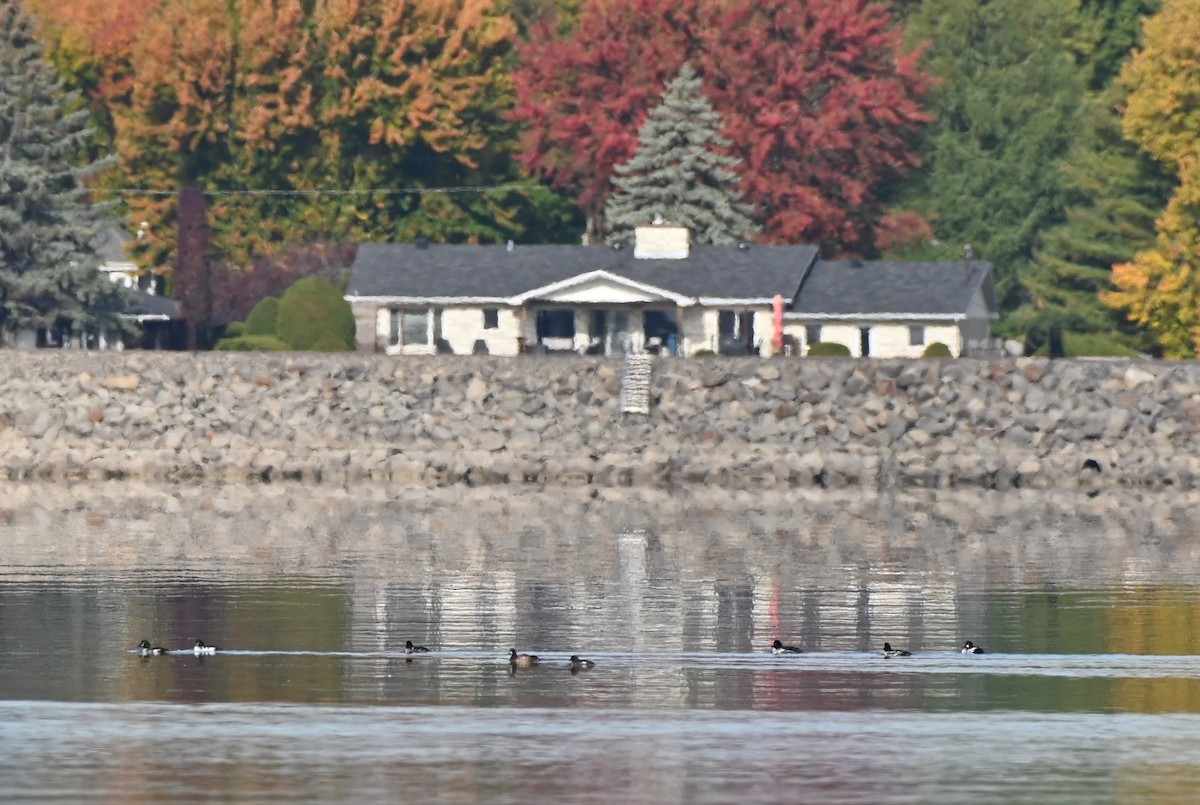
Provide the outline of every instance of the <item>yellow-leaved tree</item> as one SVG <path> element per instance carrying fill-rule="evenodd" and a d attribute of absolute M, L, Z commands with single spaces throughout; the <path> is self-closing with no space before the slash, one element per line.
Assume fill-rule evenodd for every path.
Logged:
<path fill-rule="evenodd" d="M 1200 0 L 1165 0 L 1160 12 L 1146 21 L 1143 48 L 1135 53 L 1122 72 L 1120 81 L 1130 90 L 1123 123 L 1126 136 L 1179 177 L 1179 185 L 1165 212 L 1156 223 L 1157 237 L 1155 247 L 1138 253 L 1131 262 L 1114 266 L 1113 279 L 1116 290 L 1101 295 L 1104 303 L 1126 311 L 1130 318 L 1150 330 L 1168 358 L 1191 358 L 1200 353 Z"/>

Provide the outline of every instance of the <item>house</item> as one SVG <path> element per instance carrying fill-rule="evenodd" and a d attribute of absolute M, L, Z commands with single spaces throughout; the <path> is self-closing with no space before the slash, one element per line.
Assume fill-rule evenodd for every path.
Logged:
<path fill-rule="evenodd" d="M 920 357 L 932 343 L 944 343 L 955 357 L 969 353 L 989 341 L 991 322 L 998 317 L 991 265 L 982 261 L 906 262 L 876 261 L 834 261 L 818 260 L 807 273 L 783 316 L 785 333 L 804 355 L 813 343 L 832 342 L 845 345 L 853 356 Z"/>
<path fill-rule="evenodd" d="M 345 297 L 355 313 L 358 349 L 403 354 L 443 352 L 512 355 L 522 352 L 572 351 L 594 355 L 650 351 L 672 354 L 770 352 L 774 326 L 773 303 L 776 297 L 791 298 L 818 255 L 813 246 L 691 246 L 686 228 L 668 225 L 638 227 L 634 246 L 506 245 L 363 244 L 359 247 Z"/>
<path fill-rule="evenodd" d="M 518 245 L 364 244 L 359 247 L 345 296 L 355 315 L 358 350 L 392 354 L 570 352 L 604 355 L 647 352 L 681 355 L 702 353 L 771 355 L 785 348 L 807 352 L 809 327 L 821 326 L 824 341 L 864 328 L 881 328 L 867 354 L 888 355 L 894 326 L 926 326 L 959 355 L 968 336 L 955 317 L 903 319 L 903 306 L 894 307 L 895 320 L 885 312 L 870 320 L 849 317 L 840 303 L 832 302 L 828 312 L 843 318 L 795 318 L 795 313 L 808 311 L 806 293 L 820 296 L 834 291 L 833 272 L 850 264 L 821 261 L 816 246 L 691 245 L 687 228 L 657 223 L 636 229 L 634 246 Z M 979 296 L 986 308 L 978 319 L 986 329 L 994 315 L 989 266 L 979 263 L 988 290 Z M 943 321 L 965 335 L 956 340 L 936 329 Z M 940 285 L 945 277 L 922 273 L 914 280 Z M 871 275 L 869 280 L 904 281 L 889 271 Z M 885 286 L 876 292 L 886 298 Z"/>
<path fill-rule="evenodd" d="M 127 247 L 131 237 L 125 230 L 114 226 L 105 230 L 90 245 L 104 261 L 98 270 L 131 291 L 118 314 L 138 324 L 138 334 L 133 336 L 124 334 L 102 333 L 95 336 L 95 342 L 90 345 L 101 349 L 135 347 L 146 349 L 178 349 L 183 347 L 185 335 L 179 302 L 161 295 L 161 277 L 154 276 L 144 288 L 140 278 L 146 274 L 128 258 Z"/>
<path fill-rule="evenodd" d="M 130 347 L 153 349 L 182 348 L 183 325 L 178 303 L 159 294 L 154 284 L 147 288 L 139 287 L 140 268 L 128 259 L 125 246 L 132 238 L 123 230 L 114 226 L 102 231 L 89 245 L 103 261 L 98 270 L 112 281 L 130 290 L 115 312 L 138 325 L 136 336 L 120 332 L 78 332 L 67 322 L 64 327 L 20 330 L 15 334 L 14 345 L 20 348 L 46 347 L 120 350 Z"/>

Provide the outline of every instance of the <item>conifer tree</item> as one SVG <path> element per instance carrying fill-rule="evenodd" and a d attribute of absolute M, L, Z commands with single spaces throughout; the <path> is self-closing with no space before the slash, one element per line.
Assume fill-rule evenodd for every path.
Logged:
<path fill-rule="evenodd" d="M 122 291 L 97 271 L 100 260 L 90 245 L 110 221 L 104 208 L 90 202 L 82 181 L 102 164 L 80 167 L 74 163 L 88 141 L 87 110 L 79 107 L 77 95 L 65 92 L 52 66 L 45 60 L 32 23 L 15 0 L 0 0 L 0 340 L 21 329 L 50 327 L 88 331 L 122 325 L 116 315 Z"/>
<path fill-rule="evenodd" d="M 735 170 L 740 160 L 723 152 L 730 142 L 720 134 L 721 120 L 702 91 L 701 79 L 687 62 L 666 89 L 659 106 L 651 110 L 640 129 L 637 153 L 627 162 L 615 167 L 613 183 L 619 188 L 610 196 L 606 210 L 608 229 L 619 240 L 634 228 L 657 216 L 688 228 L 695 243 L 726 244 L 748 239 L 755 229 L 750 207 L 741 201 L 740 178 Z"/>
<path fill-rule="evenodd" d="M 943 80 L 930 97 L 937 119 L 923 132 L 925 165 L 902 189 L 900 201 L 926 216 L 947 255 L 960 254 L 967 243 L 976 254 L 994 264 L 1002 311 L 1007 314 L 1022 301 L 1021 280 L 1030 265 L 1040 232 L 1060 221 L 1067 191 L 1062 166 L 1082 127 L 1085 76 L 1069 46 L 1083 22 L 1068 0 L 998 0 L 982 4 L 972 0 L 925 0 L 909 19 L 908 36 L 930 44 L 924 65 Z"/>

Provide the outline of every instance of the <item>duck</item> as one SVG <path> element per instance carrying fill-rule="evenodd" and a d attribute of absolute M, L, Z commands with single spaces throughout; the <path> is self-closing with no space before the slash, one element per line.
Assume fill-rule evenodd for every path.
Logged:
<path fill-rule="evenodd" d="M 883 656 L 884 658 L 905 657 L 911 656 L 911 652 L 906 650 L 898 649 L 893 649 L 889 642 L 884 642 L 882 650 Z"/>
<path fill-rule="evenodd" d="M 594 668 L 596 664 L 592 661 L 587 659 L 582 659 L 577 655 L 571 655 L 569 659 L 570 668 L 573 673 L 582 670 Z"/>
<path fill-rule="evenodd" d="M 538 656 L 530 654 L 518 653 L 515 648 L 510 648 L 510 663 L 512 667 L 529 667 L 536 666 L 539 662 Z"/>
<path fill-rule="evenodd" d="M 156 646 L 152 646 L 148 640 L 142 640 L 138 646 L 140 655 L 144 657 L 166 655 L 171 654 L 169 650 L 165 648 Z"/>
<path fill-rule="evenodd" d="M 431 650 L 424 646 L 416 645 L 410 640 L 406 640 L 405 651 L 407 654 L 420 653 L 427 653 Z"/>
<path fill-rule="evenodd" d="M 203 640 L 197 639 L 194 645 L 193 650 L 194 654 L 199 655 L 211 655 L 216 653 L 221 650 L 220 648 L 215 646 L 206 644 Z"/>
<path fill-rule="evenodd" d="M 802 653 L 800 649 L 793 646 L 785 645 L 778 639 L 774 639 L 772 646 L 772 653 L 777 655 L 786 654 L 798 654 Z"/>
<path fill-rule="evenodd" d="M 961 653 L 966 654 L 983 654 L 986 652 L 980 647 L 975 645 L 972 641 L 968 640 L 964 644 L 963 648 L 961 649 Z"/>

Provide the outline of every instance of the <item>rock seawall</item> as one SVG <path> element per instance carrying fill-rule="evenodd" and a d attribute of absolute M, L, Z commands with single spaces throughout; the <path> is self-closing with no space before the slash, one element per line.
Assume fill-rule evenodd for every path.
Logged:
<path fill-rule="evenodd" d="M 328 484 L 375 483 L 408 486 L 521 484 L 662 487 L 697 483 L 739 489 L 871 487 L 1096 488 L 1111 486 L 1195 488 L 1200 485 L 1200 363 L 1014 360 L 655 359 L 649 416 L 620 413 L 622 361 L 587 357 L 392 357 L 355 355 L 38 351 L 0 350 L 0 480 L 134 480 L 226 483 L 292 481 Z"/>

